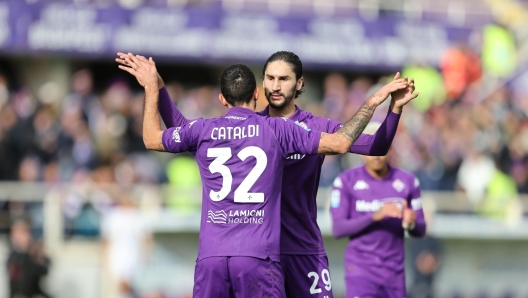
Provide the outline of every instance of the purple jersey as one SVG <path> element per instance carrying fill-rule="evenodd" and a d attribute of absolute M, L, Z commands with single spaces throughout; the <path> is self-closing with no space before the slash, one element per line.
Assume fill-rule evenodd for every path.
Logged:
<path fill-rule="evenodd" d="M 308 154 L 317 153 L 321 133 L 303 129 L 292 121 L 282 118 L 263 117 L 246 108 L 234 107 L 229 109 L 226 115 L 219 118 L 194 120 L 184 125 L 165 130 L 163 134 L 163 145 L 168 152 L 180 152 L 189 151 L 195 155 L 201 175 L 203 187 L 202 213 L 200 230 L 198 260 L 213 256 L 246 256 L 279 261 L 280 247 L 280 207 L 282 176 L 285 158 L 293 153 Z"/>
<path fill-rule="evenodd" d="M 425 233 L 425 222 L 421 206 L 419 182 L 414 175 L 399 169 L 391 167 L 386 177 L 379 179 L 372 177 L 364 166 L 343 172 L 335 179 L 331 202 L 331 212 L 333 224 L 333 232 L 336 237 L 350 236 L 350 241 L 345 253 L 345 276 L 361 276 L 366 277 L 378 283 L 400 287 L 404 278 L 404 232 L 401 219 L 393 218 L 386 218 L 378 222 L 373 221 L 372 216 L 384 203 L 407 201 L 408 206 L 416 212 L 415 228 L 408 232 L 413 236 L 422 237 Z"/>
<path fill-rule="evenodd" d="M 312 155 L 294 154 L 287 157 L 285 164 L 282 184 L 281 219 L 281 254 L 325 254 L 322 235 L 317 223 L 317 204 L 316 199 L 322 166 L 325 155 Z M 389 149 L 396 131 L 400 115 L 390 112 L 385 121 L 375 135 L 362 134 L 354 143 L 349 151 L 353 153 L 376 156 L 385 155 Z M 330 133 L 334 133 L 342 126 L 340 122 L 317 116 L 296 107 L 296 111 L 289 119 L 304 128 Z M 260 115 L 269 116 L 269 110 L 268 106 Z"/>
<path fill-rule="evenodd" d="M 281 254 L 325 254 L 321 232 L 317 223 L 317 207 L 316 198 L 321 170 L 325 155 L 317 155 L 305 156 L 296 152 L 286 158 L 282 184 L 281 217 Z M 354 143 L 349 151 L 358 154 L 376 156 L 386 155 L 390 147 L 396 132 L 400 116 L 389 111 L 388 116 L 374 135 L 362 134 Z M 296 111 L 289 119 L 304 128 L 330 133 L 334 133 L 342 126 L 340 122 L 317 116 L 296 107 Z M 166 127 L 183 126 L 191 121 L 184 117 L 171 100 L 166 88 L 160 88 L 158 108 Z M 269 116 L 269 107 L 258 113 L 264 116 Z"/>

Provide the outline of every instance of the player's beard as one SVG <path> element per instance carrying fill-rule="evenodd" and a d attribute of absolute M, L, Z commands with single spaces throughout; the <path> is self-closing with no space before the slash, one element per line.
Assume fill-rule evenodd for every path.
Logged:
<path fill-rule="evenodd" d="M 296 90 L 295 86 L 294 86 L 291 91 L 287 94 L 279 92 L 272 92 L 265 88 L 265 95 L 269 105 L 273 108 L 280 110 L 284 108 L 294 99 L 295 95 L 295 90 Z M 273 95 L 278 95 L 282 96 L 282 101 L 272 100 L 271 96 Z"/>

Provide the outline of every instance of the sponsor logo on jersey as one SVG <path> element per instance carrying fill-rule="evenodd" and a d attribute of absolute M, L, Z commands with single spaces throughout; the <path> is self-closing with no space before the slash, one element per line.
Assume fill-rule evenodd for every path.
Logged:
<path fill-rule="evenodd" d="M 295 125 L 296 124 L 304 129 L 308 131 L 311 131 L 310 127 L 309 129 L 308 126 L 303 122 L 295 121 Z"/>
<path fill-rule="evenodd" d="M 402 198 L 396 198 L 392 197 L 394 198 L 386 198 L 379 200 L 378 199 L 370 201 L 362 200 L 357 200 L 356 203 L 356 211 L 359 212 L 375 212 L 379 210 L 385 203 L 398 202 L 397 207 L 402 210 L 403 206 L 401 202 L 405 200 Z"/>
<path fill-rule="evenodd" d="M 208 217 L 207 222 L 210 222 L 218 224 L 225 224 L 227 219 L 227 215 L 225 211 L 221 210 L 213 212 L 214 211 L 209 210 L 208 213 Z"/>
<path fill-rule="evenodd" d="M 286 159 L 296 160 L 300 160 L 304 158 L 306 156 L 303 154 L 293 154 L 289 156 Z"/>
<path fill-rule="evenodd" d="M 363 180 L 358 180 L 353 187 L 354 190 L 364 190 L 369 189 L 369 185 Z"/>
<path fill-rule="evenodd" d="M 264 220 L 264 210 L 227 210 L 227 213 L 223 210 L 215 211 L 209 210 L 207 222 L 217 224 L 263 224 Z"/>
<path fill-rule="evenodd" d="M 224 118 L 228 119 L 241 120 L 245 120 L 248 118 L 236 116 L 227 116 Z"/>
<path fill-rule="evenodd" d="M 333 186 L 337 188 L 342 188 L 343 186 L 342 181 L 340 177 L 339 177 L 335 178 L 335 179 L 333 183 Z"/>
<path fill-rule="evenodd" d="M 395 190 L 399 192 L 400 192 L 405 188 L 405 184 L 399 179 L 397 179 L 393 181 L 392 185 Z"/>
<path fill-rule="evenodd" d="M 180 143 L 181 141 L 180 135 L 179 133 L 181 129 L 181 127 L 176 127 L 173 132 L 172 135 L 172 139 L 176 142 Z"/>
<path fill-rule="evenodd" d="M 330 205 L 332 208 L 336 208 L 340 206 L 340 190 L 336 190 L 336 189 L 332 191 Z"/>

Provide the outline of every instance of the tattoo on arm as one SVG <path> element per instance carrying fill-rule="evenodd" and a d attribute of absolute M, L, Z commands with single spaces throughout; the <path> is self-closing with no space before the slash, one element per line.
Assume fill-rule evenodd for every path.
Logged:
<path fill-rule="evenodd" d="M 360 108 L 353 117 L 342 126 L 336 133 L 340 134 L 353 143 L 354 143 L 361 134 L 372 117 L 375 110 L 375 107 L 368 105 L 368 99 Z"/>

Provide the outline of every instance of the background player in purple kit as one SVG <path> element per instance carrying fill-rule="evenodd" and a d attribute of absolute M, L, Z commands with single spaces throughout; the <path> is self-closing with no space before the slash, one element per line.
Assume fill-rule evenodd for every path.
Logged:
<path fill-rule="evenodd" d="M 331 201 L 331 211 L 333 226 L 332 231 L 336 238 L 349 237 L 350 241 L 345 253 L 346 298 L 359 298 L 374 297 L 381 298 L 390 297 L 399 298 L 406 297 L 404 265 L 404 234 L 406 230 L 412 237 L 421 237 L 425 235 L 426 225 L 421 205 L 419 180 L 412 174 L 390 166 L 386 156 L 364 156 L 365 166 L 351 169 L 342 173 L 335 179 Z M 372 123 L 365 128 L 365 133 L 372 132 L 380 126 Z"/>
<path fill-rule="evenodd" d="M 320 230 L 317 224 L 317 210 L 316 197 L 321 169 L 324 159 L 323 155 L 310 155 L 292 154 L 285 162 L 282 186 L 281 215 L 281 264 L 285 277 L 286 292 L 288 297 L 332 297 L 331 284 L 327 258 Z M 329 119 L 315 116 L 298 108 L 295 104 L 295 99 L 301 94 L 304 83 L 302 72 L 302 63 L 297 55 L 290 52 L 283 51 L 275 53 L 268 58 L 263 70 L 263 84 L 269 105 L 260 115 L 288 118 L 304 128 L 333 133 L 339 130 L 342 124 Z M 350 152 L 367 155 L 385 155 L 389 149 L 396 131 L 402 106 L 419 95 L 414 92 L 414 83 L 412 79 L 407 88 L 393 94 L 387 117 L 378 133 L 373 136 L 361 134 L 350 148 Z M 166 89 L 162 88 L 160 92 L 159 111 L 167 127 L 179 126 L 190 122 L 178 110 L 170 98 Z M 366 125 L 375 111 L 364 104 L 356 114 L 365 116 L 357 120 L 358 124 Z M 389 83 L 369 98 L 367 102 L 381 98 L 386 99 L 392 91 L 392 83 Z M 118 62 L 125 63 L 128 55 L 120 53 Z M 400 77 L 397 73 L 395 81 Z"/>
<path fill-rule="evenodd" d="M 220 79 L 221 93 L 219 100 L 230 109 L 224 117 L 194 120 L 182 126 L 161 130 L 157 109 L 159 96 L 157 72 L 153 60 L 130 55 L 126 66 L 119 67 L 136 76 L 146 92 L 143 129 L 143 138 L 147 148 L 153 150 L 176 152 L 190 151 L 196 157 L 203 183 L 203 196 L 198 258 L 195 271 L 194 297 L 205 297 L 284 297 L 284 281 L 279 263 L 280 257 L 280 221 L 272 219 L 280 217 L 280 198 L 283 166 L 287 156 L 294 153 L 307 154 L 342 154 L 346 152 L 365 127 L 366 122 L 357 120 L 366 116 L 357 115 L 347 122 L 334 135 L 301 128 L 292 121 L 282 118 L 261 117 L 254 112 L 258 95 L 255 78 L 250 69 L 244 65 L 233 65 L 223 70 Z M 400 79 L 392 82 L 393 91 L 407 88 L 407 81 Z M 374 108 L 386 99 L 375 98 L 369 102 Z M 142 76 L 135 75 L 141 72 L 146 75 Z"/>

